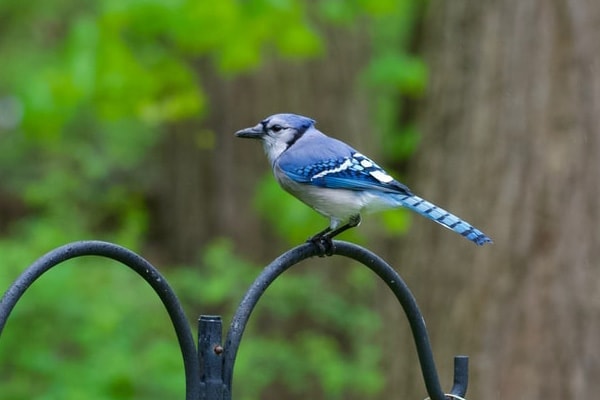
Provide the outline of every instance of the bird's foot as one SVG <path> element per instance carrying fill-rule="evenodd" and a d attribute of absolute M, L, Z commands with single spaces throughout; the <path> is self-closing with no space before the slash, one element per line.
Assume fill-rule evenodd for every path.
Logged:
<path fill-rule="evenodd" d="M 310 238 L 307 242 L 311 243 L 318 249 L 318 253 L 319 257 L 332 256 L 335 251 L 335 246 L 331 237 L 324 235 L 317 235 Z"/>

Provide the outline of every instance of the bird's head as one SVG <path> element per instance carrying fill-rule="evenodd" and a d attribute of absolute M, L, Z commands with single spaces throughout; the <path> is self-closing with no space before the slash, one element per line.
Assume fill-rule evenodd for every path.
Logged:
<path fill-rule="evenodd" d="M 273 115 L 264 119 L 255 126 L 243 129 L 234 133 L 237 137 L 258 139 L 262 139 L 266 154 L 272 162 L 282 153 L 295 143 L 308 129 L 314 125 L 315 121 L 307 117 L 289 113 L 282 113 Z"/>

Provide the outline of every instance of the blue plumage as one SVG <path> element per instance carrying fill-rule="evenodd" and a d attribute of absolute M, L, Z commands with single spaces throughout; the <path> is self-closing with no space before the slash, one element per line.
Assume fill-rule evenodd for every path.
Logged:
<path fill-rule="evenodd" d="M 328 240 L 345 230 L 359 224 L 362 213 L 400 207 L 406 207 L 458 233 L 479 245 L 491 243 L 491 239 L 476 228 L 452 214 L 415 195 L 404 185 L 393 178 L 373 161 L 343 142 L 325 135 L 316 129 L 312 119 L 294 114 L 276 114 L 261 121 L 258 125 L 237 132 L 236 136 L 261 139 L 277 180 L 283 188 L 317 211 L 330 219 L 330 226 L 311 239 L 318 244 L 323 240 Z"/>
<path fill-rule="evenodd" d="M 306 183 L 322 187 L 355 190 L 380 190 L 386 192 L 409 192 L 408 188 L 393 179 L 380 167 L 372 161 L 363 155 L 348 148 L 352 150 L 351 155 L 343 158 L 323 160 L 315 163 L 303 166 L 297 167 L 286 165 L 285 162 L 280 162 L 279 166 L 286 174 L 290 178 L 299 183 Z M 388 177 L 387 180 L 381 181 L 382 177 Z"/>
<path fill-rule="evenodd" d="M 479 245 L 483 245 L 487 243 L 492 243 L 491 239 L 482 232 L 465 221 L 443 209 L 415 195 L 406 196 L 406 195 L 399 196 L 399 202 L 402 206 L 410 209 L 425 217 L 430 219 L 458 233 L 468 239 Z"/>

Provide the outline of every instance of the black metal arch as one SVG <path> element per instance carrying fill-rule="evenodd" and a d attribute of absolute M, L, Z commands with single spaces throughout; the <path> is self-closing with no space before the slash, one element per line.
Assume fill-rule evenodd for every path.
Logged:
<path fill-rule="evenodd" d="M 292 266 L 310 257 L 321 255 L 317 247 L 308 243 L 296 247 L 281 255 L 265 268 L 246 293 L 232 320 L 224 348 L 221 344 L 221 320 L 219 316 L 201 316 L 199 321 L 198 350 L 180 302 L 164 277 L 147 261 L 132 251 L 114 244 L 100 241 L 82 241 L 61 246 L 41 257 L 22 273 L 9 288 L 0 301 L 0 336 L 12 310 L 25 292 L 41 275 L 64 261 L 83 256 L 100 256 L 120 262 L 138 273 L 156 292 L 166 309 L 176 332 L 184 363 L 186 386 L 186 400 L 230 400 L 235 360 L 245 327 L 254 308 L 264 292 L 275 279 Z M 368 267 L 382 279 L 393 292 L 407 315 L 415 343 L 427 392 L 432 400 L 445 400 L 446 396 L 441 389 L 424 320 L 415 300 L 409 289 L 396 271 L 377 255 L 362 247 L 344 241 L 334 241 L 334 254 L 351 258 Z M 454 382 L 450 394 L 461 398 L 466 394 L 468 379 L 468 357 L 458 355 L 455 359 Z"/>
<path fill-rule="evenodd" d="M 393 292 L 403 308 L 408 319 L 415 343 L 427 392 L 432 400 L 443 400 L 447 398 L 441 388 L 424 319 L 413 296 L 408 287 L 396 271 L 377 255 L 362 247 L 348 242 L 340 241 L 334 241 L 334 249 L 333 253 L 353 259 L 361 263 L 370 269 L 382 279 Z M 228 391 L 231 393 L 234 363 L 244 330 L 254 308 L 262 295 L 274 281 L 278 277 L 289 268 L 310 257 L 320 255 L 317 246 L 307 243 L 296 247 L 281 255 L 265 268 L 250 287 L 240 304 L 232 320 L 225 343 L 223 365 L 223 382 Z M 455 359 L 454 374 L 454 382 L 450 394 L 462 397 L 466 393 L 468 381 L 468 357 L 458 355 Z"/>
<path fill-rule="evenodd" d="M 154 290 L 161 300 L 166 309 L 174 327 L 183 357 L 186 383 L 186 400 L 196 400 L 200 399 L 199 361 L 196 355 L 195 342 L 185 315 L 175 294 L 164 277 L 147 261 L 135 253 L 123 247 L 111 243 L 99 241 L 82 241 L 65 245 L 55 249 L 41 257 L 22 273 L 9 288 L 0 301 L 0 335 L 13 308 L 25 292 L 39 277 L 52 268 L 67 260 L 83 256 L 98 256 L 108 258 L 119 262 L 127 266 L 139 274 Z"/>

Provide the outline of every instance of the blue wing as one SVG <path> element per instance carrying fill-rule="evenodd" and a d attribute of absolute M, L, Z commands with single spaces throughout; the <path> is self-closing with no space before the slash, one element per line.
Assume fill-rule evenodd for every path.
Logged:
<path fill-rule="evenodd" d="M 350 148 L 350 152 L 345 157 L 333 157 L 313 161 L 305 165 L 299 165 L 292 163 L 279 163 L 279 166 L 288 177 L 296 182 L 309 184 L 321 187 L 352 190 L 373 190 L 394 193 L 411 194 L 410 190 L 404 185 L 395 180 L 373 161 Z"/>

